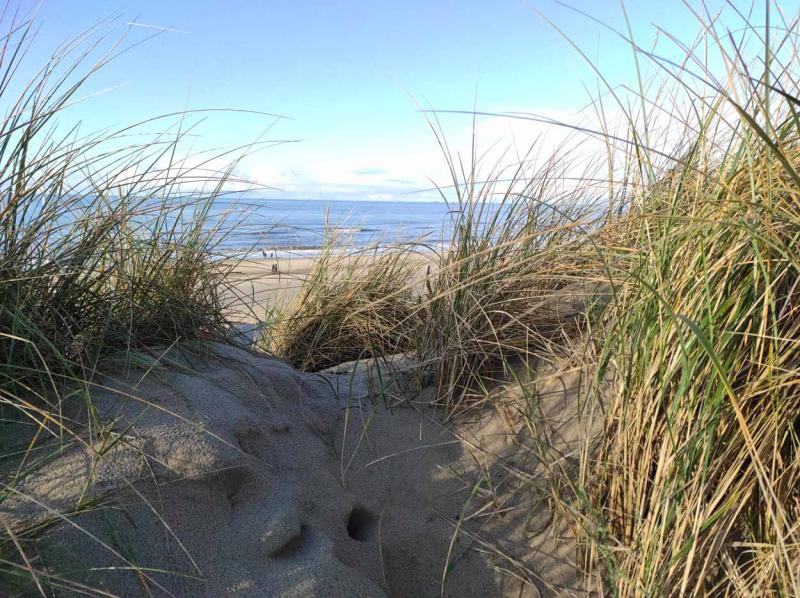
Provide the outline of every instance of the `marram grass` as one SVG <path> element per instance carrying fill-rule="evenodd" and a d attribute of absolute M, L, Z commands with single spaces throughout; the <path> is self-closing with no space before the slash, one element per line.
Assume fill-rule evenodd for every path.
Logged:
<path fill-rule="evenodd" d="M 642 205 L 630 222 L 641 244 L 630 268 L 630 275 L 606 310 L 607 330 L 602 342 L 598 375 L 611 377 L 603 437 L 588 486 L 604 534 L 620 545 L 609 557 L 615 585 L 621 595 L 701 594 L 770 591 L 795 596 L 800 580 L 800 518 L 800 329 L 798 283 L 800 279 L 800 186 L 764 142 L 756 138 L 742 142 L 716 166 L 691 159 L 682 175 L 643 191 Z M 789 164 L 800 165 L 796 142 L 789 139 L 778 149 Z"/>
<path fill-rule="evenodd" d="M 375 248 L 343 253 L 336 250 L 333 243 L 329 242 L 314 263 L 297 296 L 282 312 L 275 325 L 267 329 L 261 341 L 262 346 L 301 370 L 318 371 L 341 363 L 410 351 L 412 347 L 411 336 L 418 326 L 417 300 L 411 282 L 418 277 L 413 268 L 421 268 L 412 247 Z"/>
<path fill-rule="evenodd" d="M 615 182 L 615 204 L 622 207 L 605 235 L 603 251 L 608 269 L 607 294 L 592 317 L 595 380 L 587 412 L 599 413 L 601 435 L 587 440 L 574 496 L 562 499 L 578 509 L 575 525 L 586 542 L 586 562 L 616 596 L 800 596 L 800 285 L 800 132 L 796 45 L 797 14 L 767 34 L 746 21 L 736 35 L 723 31 L 716 21 L 700 20 L 703 43 L 723 55 L 723 74 L 690 54 L 680 63 L 663 59 L 631 43 L 635 51 L 678 82 L 672 95 L 659 88 L 654 96 L 639 88 L 642 111 L 629 117 L 629 134 L 622 146 L 624 169 Z M 784 14 L 768 2 L 765 17 Z M 661 145 L 647 145 L 661 131 Z"/>
<path fill-rule="evenodd" d="M 95 420 L 89 392 L 98 365 L 111 354 L 133 354 L 143 348 L 199 338 L 224 338 L 228 330 L 225 288 L 229 266 L 214 258 L 221 231 L 210 222 L 209 210 L 228 173 L 196 175 L 177 161 L 183 135 L 179 127 L 165 125 L 169 132 L 144 143 L 130 143 L 135 126 L 88 137 L 57 125 L 66 107 L 75 100 L 84 83 L 120 51 L 115 47 L 93 65 L 86 56 L 101 43 L 92 32 L 57 50 L 50 61 L 29 82 L 18 81 L 18 69 L 33 29 L 33 23 L 8 22 L 0 53 L 0 98 L 5 110 L 0 121 L 0 463 L 0 503 L 16 493 L 19 481 L 36 470 L 41 460 L 77 442 L 94 451 L 96 436 L 103 431 Z M 44 528 L 71 513 L 60 513 L 48 522 L 12 523 L 0 518 L 0 593 L 51 595 L 56 589 L 91 595 L 105 594 L 82 585 L 73 574 L 38 569 L 35 540 Z M 163 121 L 156 119 L 146 123 L 152 127 Z"/>
<path fill-rule="evenodd" d="M 770 10 L 783 22 L 767 32 L 747 22 L 737 33 L 718 31 L 715 19 L 701 19 L 701 43 L 722 53 L 720 74 L 685 46 L 685 60 L 666 60 L 628 40 L 640 61 L 649 60 L 676 86 L 640 84 L 625 101 L 616 88 L 594 103 L 602 123 L 593 134 L 608 147 L 606 179 L 566 184 L 571 166 L 568 151 L 535 170 L 494 170 L 481 178 L 478 158 L 465 167 L 445 150 L 452 176 L 453 237 L 422 278 L 411 248 L 342 257 L 329 248 L 319 259 L 296 300 L 262 339 L 268 348 L 301 369 L 317 370 L 351 360 L 409 351 L 436 376 L 436 402 L 452 411 L 487 400 L 492 383 L 509 375 L 508 368 L 559 356 L 581 358 L 595 381 L 582 406 L 599 418 L 600 435 L 586 440 L 577 477 L 572 468 L 557 485 L 562 514 L 572 514 L 589 572 L 604 592 L 621 596 L 725 596 L 800 595 L 800 115 L 797 64 L 797 17 Z M 212 259 L 217 232 L 207 227 L 207 206 L 222 187 L 197 195 L 176 194 L 183 176 L 169 162 L 176 140 L 107 152 L 98 138 L 56 137 L 46 125 L 79 87 L 61 85 L 46 68 L 0 123 L 0 304 L 0 412 L 21 431 L 13 450 L 25 451 L 30 439 L 82 442 L 90 430 L 63 416 L 66 397 L 87 401 L 94 364 L 111 353 L 194 338 L 225 337 L 227 267 Z M 12 529 L 0 520 L 0 590 L 46 593 L 56 587 L 91 593 L 78 582 L 35 568 L 35 537 L 40 528 Z M 628 130 L 621 134 L 603 120 L 613 100 Z M 13 478 L 4 478 L 0 500 L 14 491 Z"/>

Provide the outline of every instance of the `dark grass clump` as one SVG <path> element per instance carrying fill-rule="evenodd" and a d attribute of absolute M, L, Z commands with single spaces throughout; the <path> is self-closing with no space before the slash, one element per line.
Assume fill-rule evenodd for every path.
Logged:
<path fill-rule="evenodd" d="M 227 269 L 213 260 L 215 241 L 200 222 L 167 224 L 166 215 L 176 208 L 164 200 L 143 200 L 140 209 L 134 210 L 126 198 L 116 198 L 114 207 L 98 206 L 92 198 L 88 207 L 81 205 L 87 198 L 54 197 L 44 201 L 23 186 L 3 190 L 5 211 L 0 219 L 0 323 L 0 331 L 5 337 L 1 352 L 5 364 L 33 367 L 43 359 L 53 365 L 62 360 L 89 366 L 112 352 L 206 336 L 221 337 L 225 328 L 224 305 L 220 295 Z"/>

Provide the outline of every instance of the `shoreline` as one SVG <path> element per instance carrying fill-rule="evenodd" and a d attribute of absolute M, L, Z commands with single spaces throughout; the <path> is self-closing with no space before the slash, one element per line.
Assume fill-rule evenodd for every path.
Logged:
<path fill-rule="evenodd" d="M 243 248 L 221 248 L 218 259 L 225 261 L 240 260 L 251 262 L 274 260 L 284 261 L 310 259 L 314 259 L 320 256 L 326 249 L 325 245 L 307 246 L 273 247 L 268 246 Z M 334 255 L 346 256 L 372 253 L 379 255 L 388 251 L 413 248 L 413 253 L 428 254 L 434 254 L 447 251 L 450 243 L 441 241 L 427 243 L 422 241 L 408 241 L 402 242 L 379 244 L 352 245 L 346 244 L 337 245 L 331 250 Z"/>

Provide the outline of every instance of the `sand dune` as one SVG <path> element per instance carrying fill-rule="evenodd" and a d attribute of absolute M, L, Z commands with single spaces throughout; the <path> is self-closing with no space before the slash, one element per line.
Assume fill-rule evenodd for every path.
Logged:
<path fill-rule="evenodd" d="M 438 596 L 442 586 L 446 596 L 531 596 L 564 592 L 576 583 L 570 543 L 553 539 L 567 531 L 551 529 L 552 517 L 537 489 L 535 462 L 519 458 L 520 446 L 496 411 L 479 411 L 454 423 L 444 423 L 439 413 L 418 403 L 417 383 L 426 381 L 401 358 L 381 367 L 346 365 L 318 374 L 303 374 L 274 359 L 218 344 L 172 351 L 143 379 L 144 370 L 134 369 L 123 378 L 108 376 L 94 397 L 104 432 L 94 441 L 94 453 L 86 447 L 71 447 L 20 485 L 21 495 L 2 503 L 3 514 L 12 520 L 36 519 L 79 502 L 85 510 L 48 530 L 40 547 L 44 564 L 83 572 L 85 581 L 123 596 Z M 510 467 L 529 471 L 533 482 L 524 489 L 503 474 Z M 563 413 L 564 392 L 553 404 L 554 413 Z M 519 502 L 520 491 L 530 495 L 530 500 Z M 136 399 L 123 396 L 135 386 Z M 503 510 L 514 503 L 525 508 Z"/>

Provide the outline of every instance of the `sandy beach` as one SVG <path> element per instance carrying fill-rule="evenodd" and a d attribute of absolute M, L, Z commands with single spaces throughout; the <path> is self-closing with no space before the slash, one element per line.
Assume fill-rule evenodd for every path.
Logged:
<path fill-rule="evenodd" d="M 230 260 L 226 263 L 236 265 L 229 278 L 235 289 L 236 300 L 233 319 L 246 323 L 254 323 L 259 317 L 263 318 L 271 307 L 279 309 L 285 308 L 296 297 L 313 266 L 315 257 L 294 257 L 292 258 L 249 258 L 241 260 Z M 409 261 L 420 277 L 416 281 L 412 278 L 408 284 L 420 284 L 427 273 L 435 271 L 436 259 L 433 254 L 420 252 L 408 255 Z M 336 263 L 346 266 L 352 258 L 345 257 Z"/>
<path fill-rule="evenodd" d="M 231 276 L 231 282 L 235 284 L 236 293 L 242 300 L 241 318 L 249 323 L 253 318 L 253 310 L 263 311 L 272 305 L 280 307 L 288 304 L 298 293 L 314 262 L 313 258 L 300 257 L 280 260 L 266 258 L 238 260 L 229 262 L 237 264 Z"/>
<path fill-rule="evenodd" d="M 0 13 L 0 132 L 0 598 L 585 598 L 800 597 L 800 36 L 800 9 L 796 0 L 578 3 L 461 2 L 247 2 L 126 0 L 109 16 L 99 3 L 11 0 Z"/>

